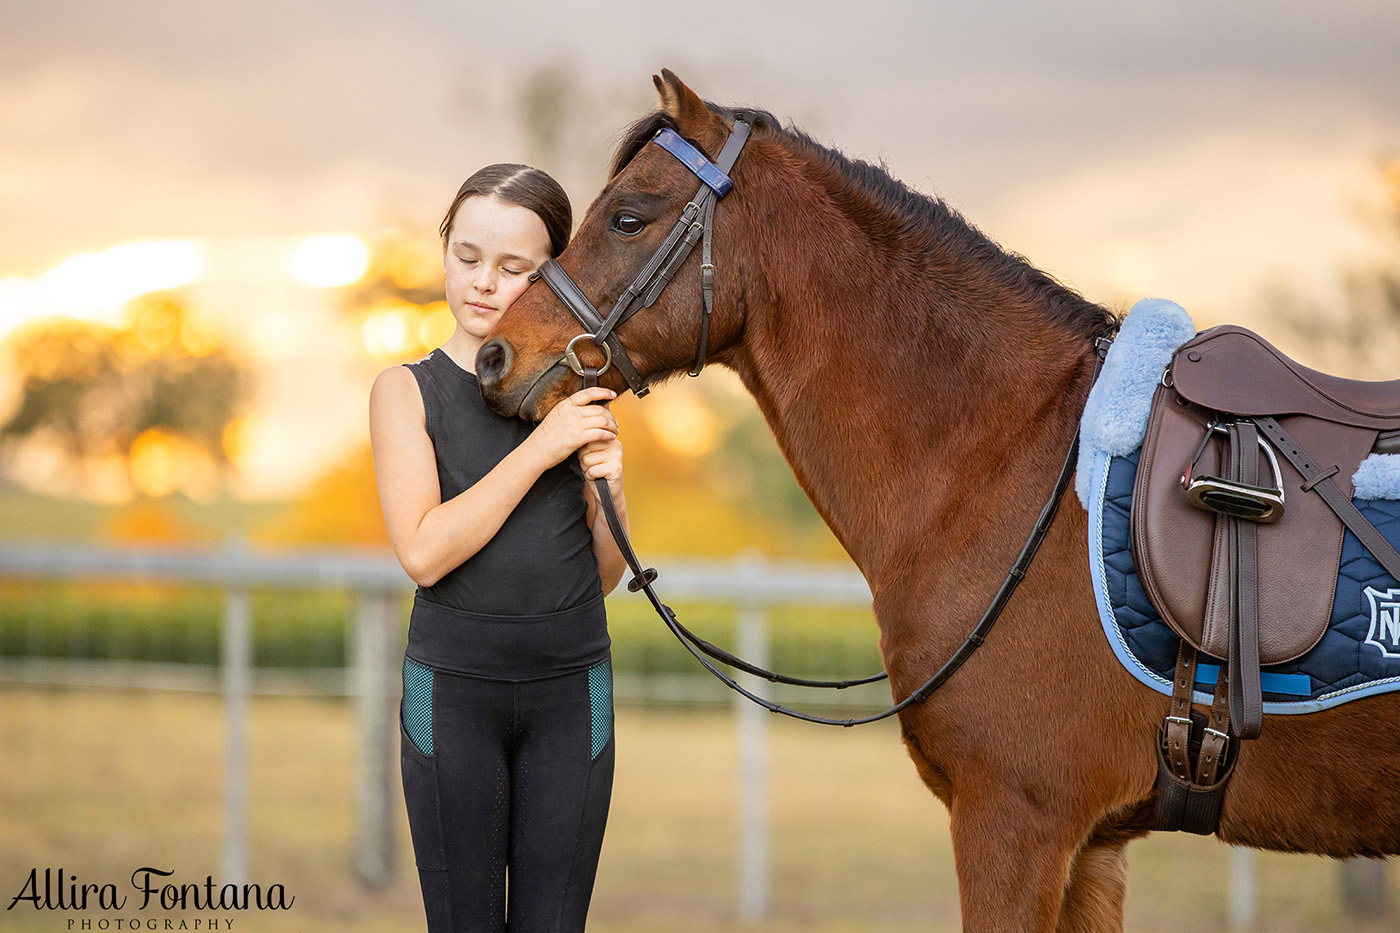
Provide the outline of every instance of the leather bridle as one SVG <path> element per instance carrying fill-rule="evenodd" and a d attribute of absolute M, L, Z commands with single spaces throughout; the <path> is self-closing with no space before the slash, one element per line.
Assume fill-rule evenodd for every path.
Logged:
<path fill-rule="evenodd" d="M 700 240 L 702 247 L 702 309 L 696 358 L 689 375 L 698 375 L 706 362 L 715 270 L 711 260 L 711 241 L 715 203 L 733 188 L 729 175 L 750 133 L 749 123 L 737 119 L 715 163 L 670 128 L 663 128 L 651 140 L 676 157 L 703 182 L 670 233 L 604 318 L 555 260 L 547 260 L 536 273 L 586 329 L 567 344 L 563 362 L 583 379 L 584 387 L 596 386 L 598 376 L 614 364 L 638 398 L 649 392 L 646 380 L 638 374 L 615 330 L 637 311 L 652 305 Z M 976 626 L 950 658 L 924 684 L 890 708 L 870 716 L 846 719 L 823 717 L 781 706 L 745 688 L 713 663 L 717 662 L 775 683 L 818 688 L 842 689 L 887 679 L 887 672 L 849 681 L 810 680 L 774 673 L 745 661 L 703 639 L 682 625 L 671 608 L 663 604 L 652 585 L 657 576 L 655 569 L 642 567 L 621 522 L 605 478 L 595 479 L 596 495 L 620 552 L 633 575 L 627 589 L 644 593 L 666 626 L 704 668 L 731 689 L 769 711 L 810 722 L 847 727 L 882 720 L 922 701 L 949 678 L 981 645 L 1027 571 L 1053 520 L 1076 466 L 1079 441 L 1077 430 L 1055 485 L 1012 568 Z M 574 348 L 580 341 L 591 341 L 604 351 L 604 364 L 597 368 L 582 364 Z M 1102 337 L 1096 343 L 1095 380 L 1110 341 Z"/>
<path fill-rule="evenodd" d="M 702 247 L 701 282 L 702 305 L 696 358 L 689 375 L 698 376 L 706 362 L 713 297 L 714 271 L 711 247 L 715 204 L 733 188 L 729 175 L 750 133 L 750 124 L 737 119 L 715 163 L 673 129 L 661 128 L 650 140 L 674 156 L 701 180 L 701 184 L 667 237 L 617 301 L 605 318 L 557 262 L 549 258 L 531 277 L 542 279 L 586 330 L 568 343 L 563 362 L 579 376 L 585 372 L 574 348 L 581 341 L 591 341 L 604 351 L 605 359 L 599 373 L 614 365 L 638 398 L 649 392 L 647 381 L 637 371 L 615 331 L 617 327 L 639 311 L 652 305 L 691 253 L 698 239 Z"/>

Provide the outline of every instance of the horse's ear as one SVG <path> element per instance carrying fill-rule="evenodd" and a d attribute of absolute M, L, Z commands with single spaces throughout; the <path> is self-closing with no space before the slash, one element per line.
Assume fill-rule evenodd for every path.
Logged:
<path fill-rule="evenodd" d="M 659 96 L 662 110 L 673 120 L 684 136 L 700 137 L 699 129 L 717 118 L 704 104 L 700 97 L 689 88 L 669 69 L 663 69 L 660 75 L 654 75 L 653 80 Z"/>

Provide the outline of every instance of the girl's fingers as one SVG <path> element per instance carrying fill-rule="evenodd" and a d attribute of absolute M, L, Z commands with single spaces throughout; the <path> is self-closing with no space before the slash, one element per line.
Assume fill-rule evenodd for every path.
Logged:
<path fill-rule="evenodd" d="M 617 397 L 617 393 L 612 390 L 599 386 L 583 389 L 568 397 L 568 401 L 577 406 L 587 406 L 599 401 L 611 401 Z"/>

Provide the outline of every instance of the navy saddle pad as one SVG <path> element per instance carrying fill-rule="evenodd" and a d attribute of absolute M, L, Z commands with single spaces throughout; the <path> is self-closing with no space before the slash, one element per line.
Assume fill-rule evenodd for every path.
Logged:
<path fill-rule="evenodd" d="M 1344 538 L 1330 624 L 1324 636 L 1312 650 L 1294 661 L 1262 669 L 1263 710 L 1271 715 L 1314 712 L 1369 695 L 1400 689 L 1400 583 L 1389 576 L 1348 529 Z M 1089 544 L 1091 571 L 1100 617 L 1110 645 L 1123 666 L 1136 678 L 1161 693 L 1169 696 L 1180 638 L 1163 622 L 1146 596 L 1137 575 L 1131 551 L 1129 529 L 1130 506 L 1140 450 L 1124 458 L 1098 452 L 1090 479 Z M 1354 499 L 1354 503 L 1388 540 L 1400 547 L 1400 501 Z M 1196 702 L 1209 704 L 1219 672 L 1220 661 L 1203 655 L 1197 669 Z"/>

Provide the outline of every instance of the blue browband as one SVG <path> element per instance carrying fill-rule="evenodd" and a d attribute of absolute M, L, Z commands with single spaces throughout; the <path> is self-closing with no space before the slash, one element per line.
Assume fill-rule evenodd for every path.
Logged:
<path fill-rule="evenodd" d="M 652 140 L 675 157 L 690 170 L 705 184 L 713 190 L 718 198 L 722 198 L 732 189 L 732 182 L 728 175 L 712 162 L 701 152 L 682 137 L 673 129 L 663 128 L 656 133 Z"/>

